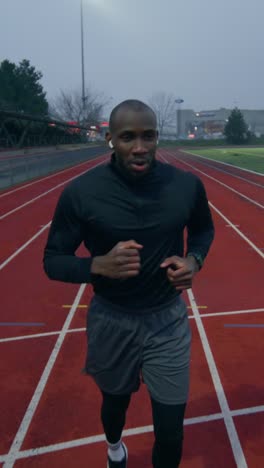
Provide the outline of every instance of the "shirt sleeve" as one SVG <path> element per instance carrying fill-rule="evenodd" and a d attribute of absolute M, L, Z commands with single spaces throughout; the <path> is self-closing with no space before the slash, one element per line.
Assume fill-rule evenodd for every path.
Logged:
<path fill-rule="evenodd" d="M 214 226 L 210 209 L 205 188 L 201 180 L 197 177 L 197 185 L 195 202 L 193 208 L 187 227 L 187 255 L 191 255 L 193 254 L 203 262 L 207 255 L 214 238 L 215 232 Z"/>
<path fill-rule="evenodd" d="M 83 226 L 78 209 L 78 203 L 73 195 L 72 191 L 67 187 L 62 193 L 57 204 L 44 251 L 44 256 L 43 260 L 44 270 L 50 279 L 64 282 L 77 283 L 89 283 L 91 280 L 91 274 L 90 270 L 92 260 L 89 256 L 85 258 L 74 255 L 77 249 L 83 241 Z"/>

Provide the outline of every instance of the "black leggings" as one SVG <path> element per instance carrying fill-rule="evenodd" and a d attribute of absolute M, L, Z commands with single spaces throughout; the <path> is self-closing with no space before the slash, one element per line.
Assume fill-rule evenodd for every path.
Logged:
<path fill-rule="evenodd" d="M 183 423 L 186 404 L 172 405 L 163 404 L 151 399 L 153 420 L 155 440 L 152 455 L 153 468 L 177 468 L 180 463 L 182 455 L 183 435 Z M 119 441 L 125 424 L 126 416 L 126 412 L 130 402 L 131 395 L 126 395 L 122 396 L 103 393 L 103 401 L 101 411 L 101 417 L 106 437 L 109 442 L 114 444 Z"/>

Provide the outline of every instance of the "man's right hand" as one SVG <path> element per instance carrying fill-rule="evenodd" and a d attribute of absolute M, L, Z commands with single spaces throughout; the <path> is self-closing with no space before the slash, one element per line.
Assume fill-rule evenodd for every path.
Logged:
<path fill-rule="evenodd" d="M 91 266 L 91 273 L 101 275 L 109 278 L 116 279 L 124 279 L 136 276 L 139 274 L 141 265 L 140 260 L 139 250 L 144 247 L 133 240 L 128 241 L 120 242 L 110 251 L 106 255 L 94 257 Z"/>

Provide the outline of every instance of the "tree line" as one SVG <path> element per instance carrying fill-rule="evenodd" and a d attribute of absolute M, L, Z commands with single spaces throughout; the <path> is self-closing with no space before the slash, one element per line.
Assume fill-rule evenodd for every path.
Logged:
<path fill-rule="evenodd" d="M 86 93 L 85 100 L 83 100 L 80 91 L 76 90 L 71 91 L 61 90 L 58 95 L 52 102 L 48 102 L 46 93 L 43 88 L 41 81 L 43 74 L 32 65 L 29 60 L 24 59 L 18 65 L 5 59 L 0 64 L 0 110 L 8 110 L 22 113 L 68 121 L 75 121 L 81 124 L 99 124 L 103 117 L 105 109 L 111 100 L 102 93 L 97 92 L 90 88 L 86 89 Z M 167 127 L 174 127 L 176 114 L 175 105 L 175 97 L 172 93 L 156 92 L 148 101 L 155 112 L 157 116 L 159 133 L 162 134 Z M 225 126 L 224 134 L 228 142 L 234 144 L 239 144 L 248 142 L 251 136 L 243 116 L 239 108 L 233 109 Z"/>

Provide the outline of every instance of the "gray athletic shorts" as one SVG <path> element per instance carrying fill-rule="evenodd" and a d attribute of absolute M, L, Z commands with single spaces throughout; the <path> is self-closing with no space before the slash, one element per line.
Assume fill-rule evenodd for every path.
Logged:
<path fill-rule="evenodd" d="M 141 381 L 145 383 L 151 396 L 157 401 L 166 404 L 181 404 L 187 402 L 189 389 L 189 373 L 191 338 L 191 332 L 185 303 L 181 297 L 177 297 L 172 304 L 149 310 L 144 313 L 134 313 L 113 304 L 98 296 L 94 296 L 88 309 L 87 322 L 87 331 L 88 347 L 85 368 L 85 372 L 92 376 L 101 390 L 110 394 L 123 395 L 138 391 Z"/>

